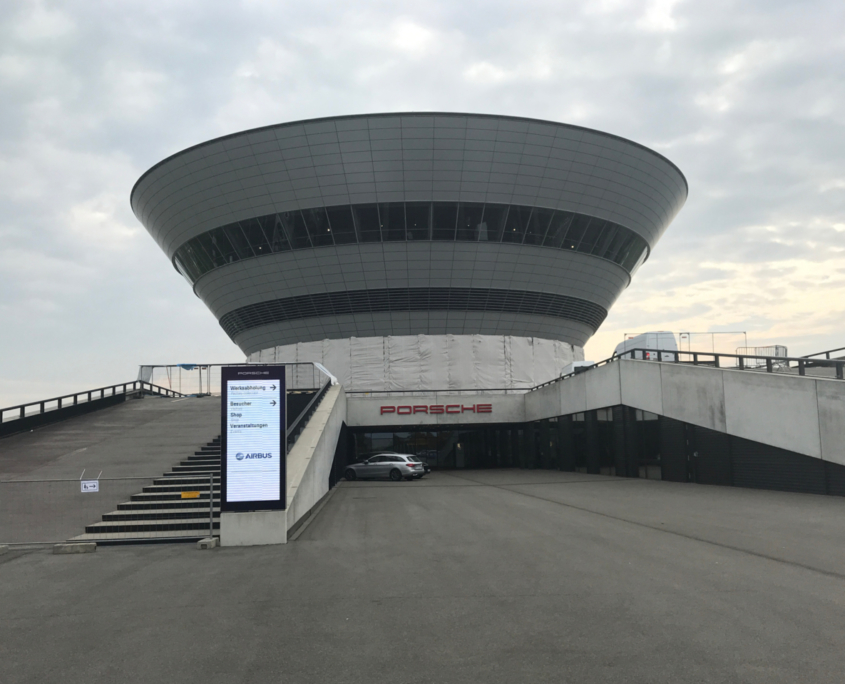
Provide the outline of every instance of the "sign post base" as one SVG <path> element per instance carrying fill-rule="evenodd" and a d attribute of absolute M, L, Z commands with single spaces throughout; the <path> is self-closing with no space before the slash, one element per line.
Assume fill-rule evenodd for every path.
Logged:
<path fill-rule="evenodd" d="M 248 546 L 282 544 L 287 543 L 287 529 L 286 510 L 275 510 L 271 511 L 222 512 L 220 518 L 220 546 Z"/>

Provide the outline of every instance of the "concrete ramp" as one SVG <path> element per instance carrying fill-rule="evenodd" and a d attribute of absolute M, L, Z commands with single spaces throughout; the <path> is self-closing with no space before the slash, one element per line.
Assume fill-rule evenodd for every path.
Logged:
<path fill-rule="evenodd" d="M 220 432 L 220 397 L 211 397 L 175 399 L 147 396 L 142 399 L 130 400 L 115 406 L 40 428 L 0 439 L 0 480 L 20 480 L 78 478 L 84 469 L 93 480 L 101 470 L 103 478 L 145 477 L 158 474 L 180 460 L 193 454 L 196 447 Z"/>
<path fill-rule="evenodd" d="M 684 364 L 623 359 L 557 382 L 525 395 L 526 419 L 530 421 L 621 405 L 642 410 L 721 433 L 845 466 L 845 382 L 840 380 L 780 373 L 768 373 L 734 370 Z"/>

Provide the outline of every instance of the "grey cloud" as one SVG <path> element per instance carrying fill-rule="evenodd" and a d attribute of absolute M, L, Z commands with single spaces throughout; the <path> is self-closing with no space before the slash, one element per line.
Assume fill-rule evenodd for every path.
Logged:
<path fill-rule="evenodd" d="M 28 396 L 23 377 L 60 378 L 71 388 L 131 378 L 139 362 L 240 359 L 240 355 L 132 216 L 127 200 L 132 184 L 146 168 L 179 149 L 234 130 L 301 118 L 368 111 L 427 110 L 481 111 L 568 121 L 629 137 L 664 153 L 684 171 L 690 183 L 690 200 L 604 325 L 636 327 L 713 314 L 700 302 L 671 301 L 666 318 L 653 316 L 637 304 L 693 281 L 709 287 L 721 282 L 718 266 L 677 271 L 676 264 L 734 262 L 760 264 L 799 258 L 842 273 L 835 249 L 844 245 L 845 233 L 827 228 L 845 215 L 845 138 L 845 46 L 840 36 L 845 7 L 834 0 L 679 3 L 664 17 L 648 15 L 649 2 L 613 3 L 551 2 L 307 3 L 256 1 L 237 4 L 180 0 L 165 2 L 80 0 L 56 3 L 8 2 L 0 6 L 0 303 L 6 333 L 0 336 L 0 405 Z M 810 302 L 814 282 L 788 273 L 807 288 Z M 772 236 L 760 236 L 760 225 L 778 229 Z M 774 310 L 760 313 L 761 320 L 779 320 Z M 727 320 L 748 319 L 720 311 Z"/>

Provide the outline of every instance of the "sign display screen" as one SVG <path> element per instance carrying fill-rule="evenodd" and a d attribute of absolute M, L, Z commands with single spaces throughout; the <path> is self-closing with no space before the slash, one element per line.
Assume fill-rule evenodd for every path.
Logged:
<path fill-rule="evenodd" d="M 222 368 L 222 433 L 221 509 L 231 511 L 284 509 L 286 505 L 286 449 L 285 366 L 236 366 Z"/>

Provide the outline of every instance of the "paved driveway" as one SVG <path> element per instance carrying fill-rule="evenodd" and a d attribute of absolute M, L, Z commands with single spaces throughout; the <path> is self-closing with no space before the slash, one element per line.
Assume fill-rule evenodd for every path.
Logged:
<path fill-rule="evenodd" d="M 12 552 L 0 557 L 0 660 L 4 682 L 60 681 L 72 684 L 108 682 L 508 682 L 669 682 L 842 682 L 845 659 L 845 499 L 534 471 L 437 472 L 420 482 L 344 482 L 298 540 L 285 546 L 200 552 L 189 546 L 103 548 L 87 556 L 53 556 L 44 552 Z"/>

